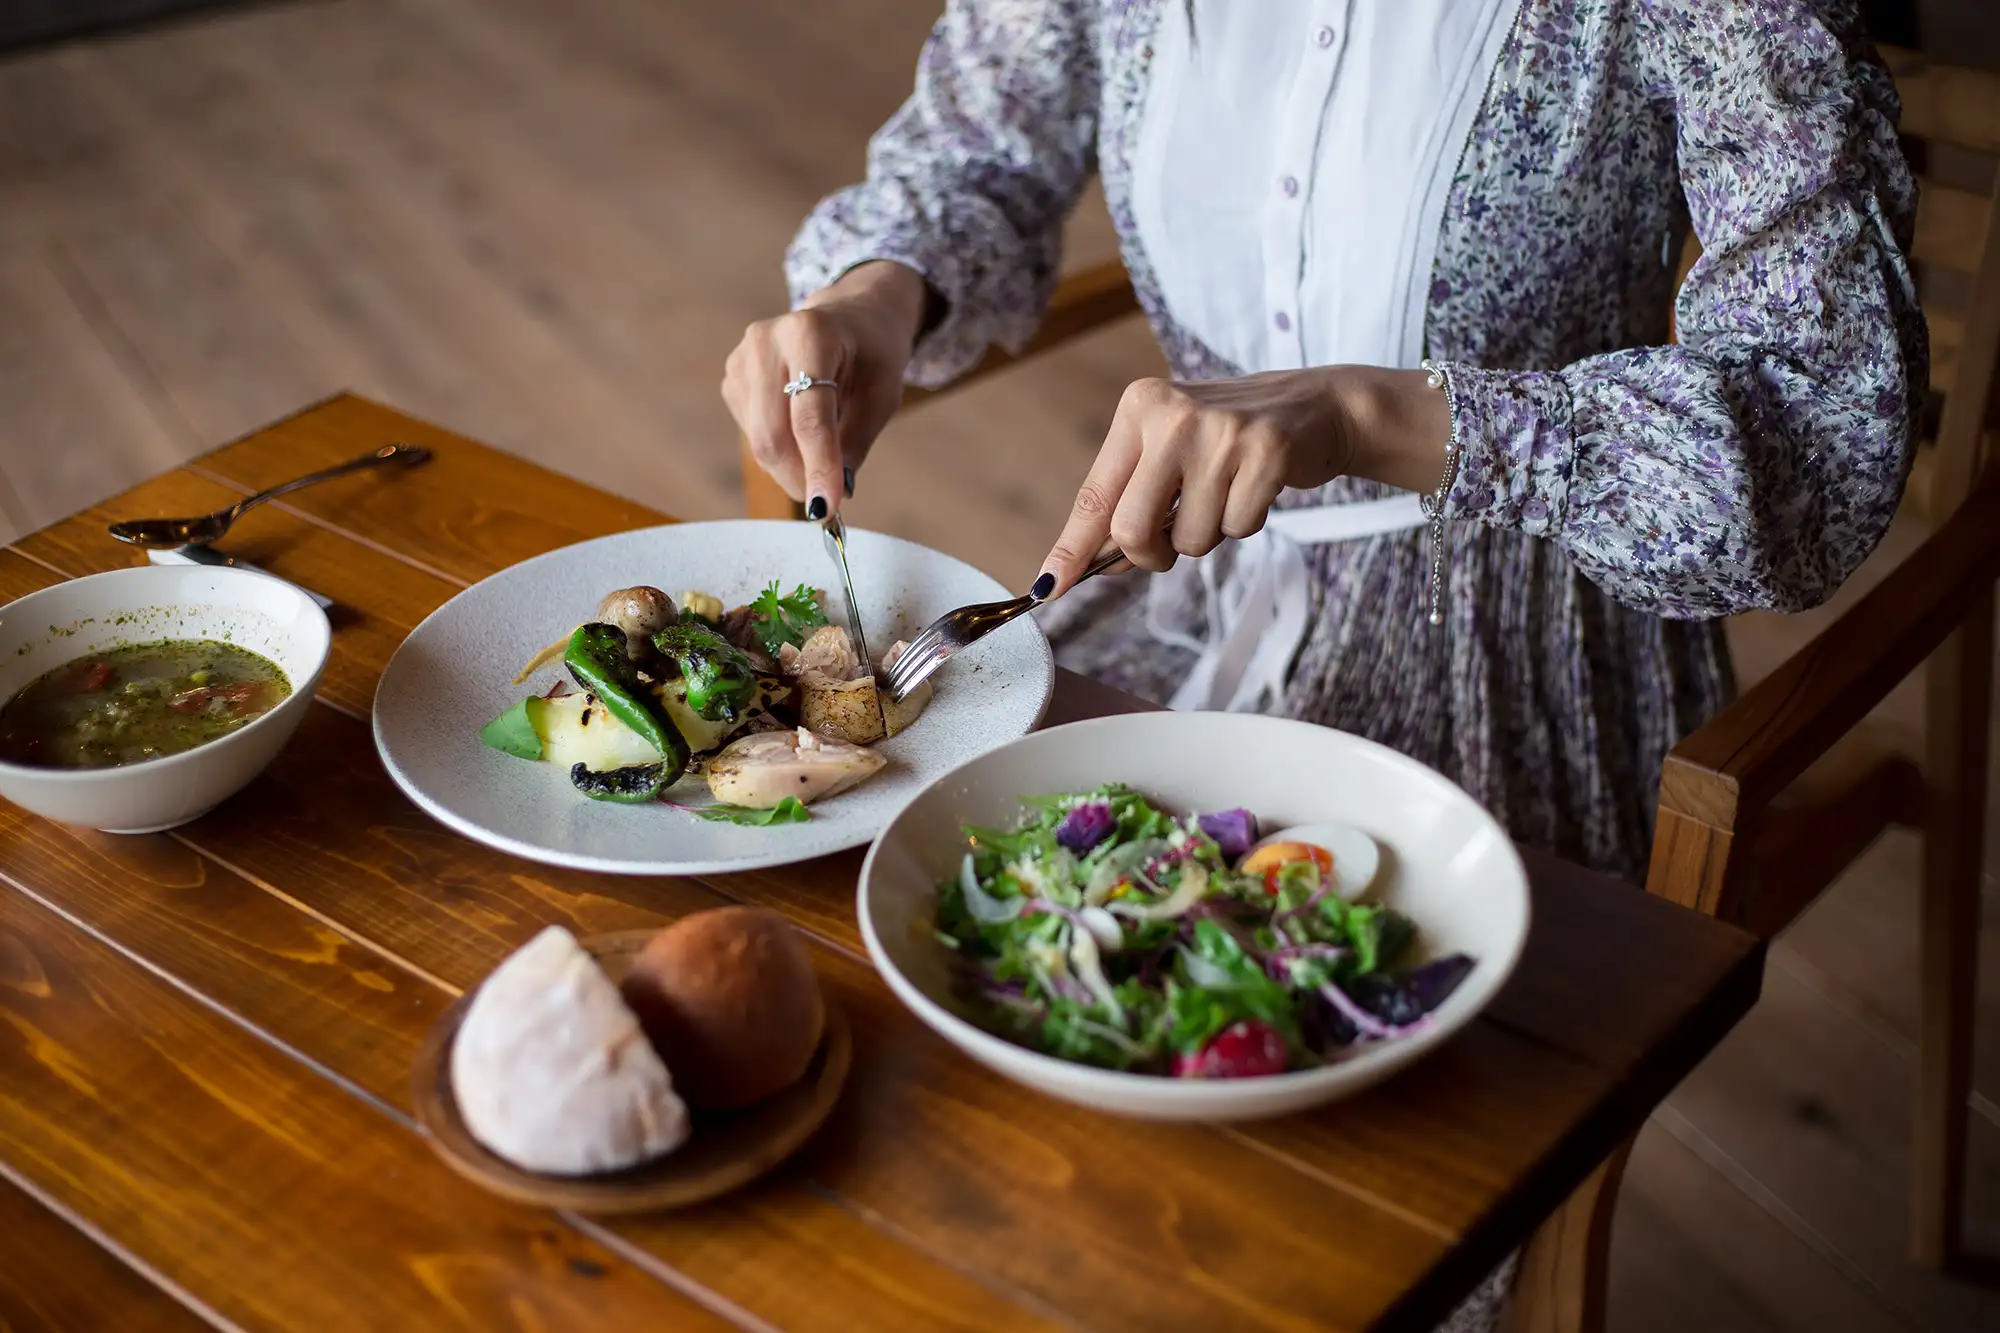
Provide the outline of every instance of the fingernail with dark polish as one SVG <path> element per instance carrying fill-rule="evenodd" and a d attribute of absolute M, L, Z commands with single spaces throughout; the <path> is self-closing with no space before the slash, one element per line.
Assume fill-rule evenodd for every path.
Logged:
<path fill-rule="evenodd" d="M 814 495 L 807 508 L 807 517 L 814 521 L 824 520 L 828 512 L 828 506 L 825 497 Z"/>
<path fill-rule="evenodd" d="M 1038 601 L 1047 599 L 1054 589 L 1056 582 L 1056 577 L 1053 573 L 1045 572 L 1036 580 L 1031 589 L 1030 596 Z"/>
<path fill-rule="evenodd" d="M 855 483 L 855 474 L 852 467 L 845 467 L 843 471 L 843 477 L 844 489 L 846 497 L 851 499 L 854 495 Z"/>

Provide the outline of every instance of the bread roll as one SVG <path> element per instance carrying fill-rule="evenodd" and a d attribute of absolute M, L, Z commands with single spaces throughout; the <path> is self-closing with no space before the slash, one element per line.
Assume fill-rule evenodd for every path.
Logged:
<path fill-rule="evenodd" d="M 612 982 L 566 930 L 550 926 L 506 960 L 478 987 L 454 1041 L 449 1062 L 453 1089 L 466 1128 L 488 1148 L 527 1170 L 556 1175 L 579 1175 L 622 1169 L 677 1148 L 689 1134 L 688 1113 L 664 1064 Z"/>
<path fill-rule="evenodd" d="M 697 1109 L 741 1108 L 773 1095 L 803 1076 L 819 1044 L 825 1019 L 822 995 L 805 943 L 782 916 L 762 908 L 728 907 L 693 914 L 658 934 L 635 961 L 623 985 L 624 994 L 657 1049 L 674 1068 L 680 1093 Z"/>

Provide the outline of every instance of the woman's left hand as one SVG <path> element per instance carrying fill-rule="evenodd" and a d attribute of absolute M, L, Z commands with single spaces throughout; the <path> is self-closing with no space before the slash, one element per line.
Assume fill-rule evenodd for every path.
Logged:
<path fill-rule="evenodd" d="M 1034 591 L 1045 598 L 1065 593 L 1110 541 L 1137 567 L 1164 572 L 1181 555 L 1204 556 L 1225 538 L 1240 539 L 1258 532 L 1282 488 L 1314 488 L 1342 475 L 1357 475 L 1416 490 L 1434 490 L 1443 472 L 1449 421 L 1444 394 L 1428 387 L 1425 372 L 1341 366 L 1263 373 L 1233 379 L 1186 383 L 1147 378 L 1130 385 Z"/>

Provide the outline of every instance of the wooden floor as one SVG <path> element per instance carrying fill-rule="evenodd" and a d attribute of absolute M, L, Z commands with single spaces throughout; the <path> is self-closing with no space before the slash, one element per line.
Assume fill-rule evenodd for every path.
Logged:
<path fill-rule="evenodd" d="M 0 533 L 31 529 L 332 390 L 350 386 L 587 480 L 691 517 L 729 515 L 736 505 L 734 437 L 715 390 L 722 357 L 745 322 L 779 305 L 778 255 L 811 201 L 859 171 L 865 135 L 897 104 L 937 0 L 843 0 L 838 5 L 641 0 L 339 0 L 265 7 L 0 61 Z M 1616 1237 L 1616 1331 L 2000 1329 L 2000 1292 L 1923 1273 L 1902 1254 L 1915 992 L 1914 847 L 1887 840 L 1776 947 L 1761 1008 L 1658 1116 L 1634 1155 Z M 1126 381 L 1157 365 L 1142 328 L 1100 335 L 1076 355 L 913 414 L 894 427 L 861 477 L 854 519 L 958 553 L 1015 584 L 1031 577 Z M 1982 1026 L 1974 1125 L 1973 1237 L 2000 1254 L 2000 896 L 1993 890 L 1983 932 Z M 1755 618 L 1734 627 L 1746 675 L 1769 668 L 1814 622 Z M 1110 255 L 1109 226 L 1093 203 L 1072 229 L 1077 261 Z M 1916 701 L 1906 690 L 1887 711 L 1907 726 Z"/>

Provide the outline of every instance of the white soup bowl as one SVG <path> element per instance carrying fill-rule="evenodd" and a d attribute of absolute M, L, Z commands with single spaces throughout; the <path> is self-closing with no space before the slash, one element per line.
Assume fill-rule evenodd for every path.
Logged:
<path fill-rule="evenodd" d="M 183 752 L 121 766 L 92 769 L 64 769 L 0 762 L 0 797 L 54 821 L 118 833 L 157 832 L 195 819 L 246 785 L 276 756 L 303 718 L 330 651 L 331 633 L 326 613 L 302 591 L 270 575 L 233 568 L 150 565 L 86 576 L 47 588 L 0 607 L 0 704 L 43 674 L 76 659 L 122 646 L 177 639 L 212 639 L 232 643 L 273 661 L 283 672 L 292 690 L 275 708 L 231 733 Z"/>

